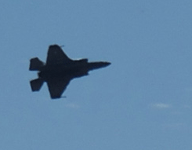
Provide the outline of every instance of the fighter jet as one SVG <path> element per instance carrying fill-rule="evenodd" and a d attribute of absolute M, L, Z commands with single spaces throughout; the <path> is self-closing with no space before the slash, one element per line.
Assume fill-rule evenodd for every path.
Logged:
<path fill-rule="evenodd" d="M 88 62 L 88 59 L 73 60 L 68 57 L 63 51 L 60 46 L 56 45 L 50 45 L 48 50 L 46 63 L 45 63 L 40 60 L 37 57 L 30 59 L 30 63 L 29 70 L 32 71 L 38 71 L 38 78 L 30 81 L 30 83 L 32 91 L 39 91 L 41 88 L 44 82 L 46 82 L 49 90 L 50 96 L 52 99 L 61 98 L 62 94 L 65 90 L 69 83 L 72 79 L 88 75 L 88 72 L 92 70 L 97 69 L 104 67 L 105 67 L 111 64 L 110 62 L 100 62 L 102 61 L 96 62 Z"/>

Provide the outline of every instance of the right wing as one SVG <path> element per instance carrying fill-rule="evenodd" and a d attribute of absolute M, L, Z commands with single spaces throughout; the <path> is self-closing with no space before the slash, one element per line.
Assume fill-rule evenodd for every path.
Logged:
<path fill-rule="evenodd" d="M 49 89 L 50 95 L 52 99 L 59 98 L 60 98 L 62 94 L 65 90 L 71 79 L 72 78 L 55 78 L 48 80 L 47 83 Z"/>
<path fill-rule="evenodd" d="M 47 56 L 46 65 L 64 64 L 66 64 L 72 62 L 72 61 L 63 51 L 58 45 L 52 45 L 50 46 L 49 47 Z"/>

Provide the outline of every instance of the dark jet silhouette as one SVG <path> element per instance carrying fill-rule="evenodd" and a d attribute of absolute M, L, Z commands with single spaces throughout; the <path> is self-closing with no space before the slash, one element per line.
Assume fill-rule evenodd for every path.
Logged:
<path fill-rule="evenodd" d="M 39 91 L 42 86 L 44 82 L 47 82 L 51 98 L 53 99 L 58 98 L 60 98 L 62 94 L 65 90 L 70 81 L 75 78 L 80 77 L 87 75 L 90 70 L 98 69 L 110 65 L 110 63 L 108 62 L 88 62 L 88 59 L 73 60 L 68 57 L 62 50 L 58 45 L 53 45 L 49 46 L 46 63 L 44 63 L 36 57 L 31 59 L 30 61 L 30 65 L 29 70 L 32 71 L 39 71 L 38 74 L 38 78 L 34 80 L 31 80 L 30 83 L 32 91 Z"/>

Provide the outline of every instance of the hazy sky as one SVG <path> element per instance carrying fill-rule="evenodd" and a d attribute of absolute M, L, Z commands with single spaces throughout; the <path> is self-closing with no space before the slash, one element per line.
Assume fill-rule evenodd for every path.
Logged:
<path fill-rule="evenodd" d="M 0 41 L 1 49 L 0 61 L 1 67 L 0 90 L 0 150 L 43 150 L 119 150 L 191 150 L 192 144 L 191 140 L 192 134 L 192 42 L 192 0 L 186 0 L 94 0 L 32 0 L 22 0 L 12 1 L 0 0 Z M 42 61 L 46 61 L 47 49 L 50 44 L 65 45 L 64 51 L 71 58 L 89 58 L 89 61 L 109 61 L 113 64 L 106 68 L 90 72 L 89 76 L 72 80 L 63 95 L 68 97 L 56 100 L 51 100 L 45 83 L 40 92 L 31 92 L 29 81 L 37 77 L 36 72 L 29 72 L 29 60 L 33 57 L 39 57 Z"/>

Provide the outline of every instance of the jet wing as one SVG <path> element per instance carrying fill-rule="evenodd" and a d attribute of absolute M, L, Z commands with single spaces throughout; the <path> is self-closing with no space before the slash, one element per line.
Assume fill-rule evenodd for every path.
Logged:
<path fill-rule="evenodd" d="M 58 45 L 53 45 L 49 46 L 47 57 L 46 64 L 47 65 L 53 65 L 62 64 L 66 64 L 72 62 L 72 61 L 63 51 Z"/>
<path fill-rule="evenodd" d="M 65 90 L 71 79 L 72 78 L 53 78 L 55 79 L 51 79 L 47 81 L 47 84 L 49 89 L 50 95 L 52 99 L 59 98 L 60 98 L 62 94 Z"/>

